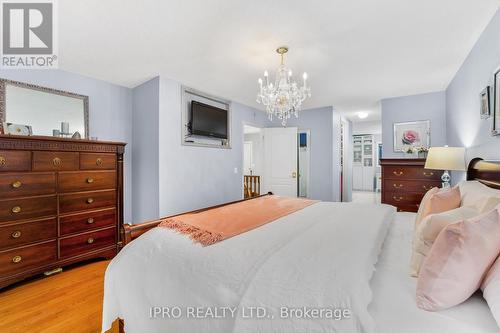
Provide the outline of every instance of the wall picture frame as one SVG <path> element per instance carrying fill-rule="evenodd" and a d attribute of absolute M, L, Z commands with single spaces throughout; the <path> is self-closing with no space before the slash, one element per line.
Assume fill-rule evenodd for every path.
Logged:
<path fill-rule="evenodd" d="M 494 90 L 493 94 L 494 96 L 493 117 L 493 122 L 492 135 L 496 136 L 500 135 L 500 68 L 495 72 L 494 77 Z"/>
<path fill-rule="evenodd" d="M 486 119 L 490 117 L 491 115 L 490 98 L 491 92 L 490 94 L 491 88 L 492 87 L 488 86 L 480 93 L 480 113 L 481 119 Z"/>
<path fill-rule="evenodd" d="M 430 120 L 424 120 L 422 121 L 402 122 L 398 123 L 394 123 L 393 127 L 394 133 L 393 146 L 394 152 L 407 152 L 409 148 L 418 148 L 422 147 L 429 148 L 430 146 Z"/>

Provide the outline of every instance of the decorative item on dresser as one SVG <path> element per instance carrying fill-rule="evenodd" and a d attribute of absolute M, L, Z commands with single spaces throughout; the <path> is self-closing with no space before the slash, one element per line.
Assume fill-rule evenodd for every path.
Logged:
<path fill-rule="evenodd" d="M 121 247 L 119 226 L 123 223 L 123 163 L 124 143 L 64 139 L 49 137 L 19 137 L 0 135 L 0 288 L 33 275 L 43 273 L 47 275 L 59 271 L 65 265 L 92 258 L 112 258 Z"/>
<path fill-rule="evenodd" d="M 441 184 L 440 179 L 444 172 L 424 169 L 426 159 L 381 159 L 382 173 L 382 203 L 389 204 L 397 207 L 398 211 L 416 212 L 423 197 L 426 192 L 433 187 L 440 187 Z"/>

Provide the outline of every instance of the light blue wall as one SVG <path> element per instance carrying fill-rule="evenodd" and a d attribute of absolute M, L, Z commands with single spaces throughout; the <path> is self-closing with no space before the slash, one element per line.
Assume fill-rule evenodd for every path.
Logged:
<path fill-rule="evenodd" d="M 500 137 L 491 136 L 492 124 L 492 118 L 485 120 L 481 119 L 479 114 L 480 106 L 479 93 L 488 85 L 493 86 L 493 74 L 500 65 L 500 10 L 495 15 L 477 42 L 446 90 L 447 141 L 450 146 L 466 146 L 468 159 L 478 156 L 489 159 L 500 159 Z M 456 182 L 464 177 L 464 173 L 454 173 L 453 181 Z"/>
<path fill-rule="evenodd" d="M 159 109 L 160 79 L 157 77 L 138 86 L 133 89 L 133 140 L 132 159 L 133 167 L 132 179 L 134 191 L 134 199 L 132 205 L 133 218 L 132 221 L 145 221 L 154 219 L 159 217 L 159 202 L 158 198 L 159 194 L 159 142 L 158 138 L 159 132 Z"/>
<path fill-rule="evenodd" d="M 310 186 L 309 191 L 311 199 L 329 201 L 333 201 L 333 173 L 332 169 L 333 163 L 333 150 L 332 146 L 333 140 L 333 107 L 325 107 L 323 108 L 305 110 L 300 112 L 299 118 L 292 118 L 287 122 L 287 126 L 293 127 L 297 127 L 302 130 L 310 130 Z"/>
<path fill-rule="evenodd" d="M 89 96 L 89 118 L 90 136 L 105 140 L 127 142 L 125 151 L 124 162 L 125 173 L 124 178 L 124 218 L 126 223 L 132 220 L 132 105 L 132 93 L 131 89 L 112 84 L 99 80 L 68 72 L 60 70 L 0 70 L 0 77 L 13 80 L 31 83 L 42 86 Z"/>
<path fill-rule="evenodd" d="M 381 100 L 382 116 L 382 132 L 383 158 L 406 158 L 405 153 L 394 152 L 393 147 L 393 124 L 397 122 L 405 122 L 423 120 L 430 120 L 431 124 L 431 146 L 442 146 L 446 144 L 446 96 L 445 91 L 385 99 Z"/>
<path fill-rule="evenodd" d="M 159 139 L 160 159 L 160 216 L 172 214 L 241 199 L 243 195 L 243 123 L 253 124 L 260 127 L 267 127 L 269 123 L 263 112 L 254 109 L 234 102 L 231 105 L 231 149 L 226 149 L 186 146 L 181 145 L 181 126 L 182 122 L 181 99 L 181 84 L 167 78 L 160 77 L 160 119 L 159 123 L 160 131 Z M 236 167 L 237 173 L 233 172 Z"/>
<path fill-rule="evenodd" d="M 334 192 L 334 155 L 339 157 L 339 150 L 335 147 L 338 140 L 339 136 L 334 137 L 334 131 L 336 132 L 334 122 L 341 121 L 337 114 L 332 107 L 322 107 L 324 108 L 310 109 L 301 111 L 298 119 L 293 117 L 287 122 L 287 126 L 292 127 L 297 127 L 303 130 L 310 130 L 310 187 L 309 191 L 311 199 L 327 201 L 338 201 L 337 191 Z M 338 189 L 338 181 L 335 188 Z"/>

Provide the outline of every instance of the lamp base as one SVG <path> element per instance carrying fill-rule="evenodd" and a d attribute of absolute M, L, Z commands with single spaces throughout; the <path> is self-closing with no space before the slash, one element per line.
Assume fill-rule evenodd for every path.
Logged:
<path fill-rule="evenodd" d="M 445 170 L 441 178 L 442 182 L 442 188 L 450 188 L 450 183 L 451 177 L 448 171 L 446 170 Z"/>

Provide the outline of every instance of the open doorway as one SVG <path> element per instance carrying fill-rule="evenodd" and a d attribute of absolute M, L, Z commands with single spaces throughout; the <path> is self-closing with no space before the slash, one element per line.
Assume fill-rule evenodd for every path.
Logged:
<path fill-rule="evenodd" d="M 263 170 L 264 170 L 263 134 L 262 128 L 248 125 L 244 125 L 243 152 L 243 166 L 244 198 L 248 198 L 260 195 L 261 193 L 261 185 Z"/>

